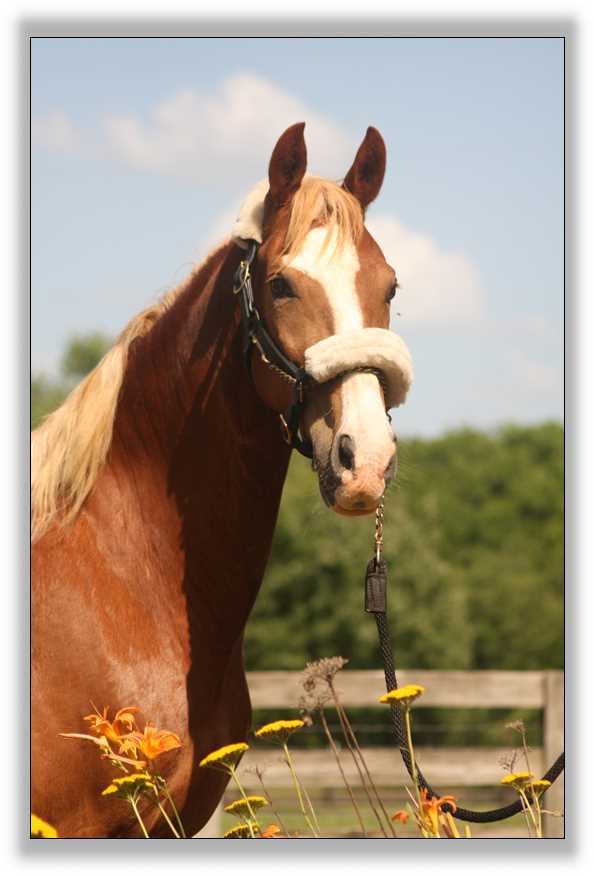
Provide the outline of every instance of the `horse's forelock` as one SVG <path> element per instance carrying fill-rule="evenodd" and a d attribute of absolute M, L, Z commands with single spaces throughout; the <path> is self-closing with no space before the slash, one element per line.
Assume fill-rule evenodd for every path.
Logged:
<path fill-rule="evenodd" d="M 314 227 L 323 226 L 329 229 L 325 244 L 334 246 L 334 254 L 339 255 L 345 244 L 351 242 L 356 245 L 362 235 L 364 224 L 362 209 L 356 198 L 335 182 L 313 176 L 306 176 L 292 199 L 288 221 L 282 248 L 275 262 L 274 269 L 289 261 L 299 253 L 310 230 Z"/>

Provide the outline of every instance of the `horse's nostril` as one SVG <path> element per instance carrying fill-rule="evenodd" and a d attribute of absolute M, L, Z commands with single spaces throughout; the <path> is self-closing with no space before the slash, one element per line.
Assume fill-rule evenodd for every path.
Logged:
<path fill-rule="evenodd" d="M 339 438 L 338 453 L 339 460 L 344 469 L 352 470 L 354 466 L 355 453 L 354 442 L 350 435 L 344 434 Z"/>

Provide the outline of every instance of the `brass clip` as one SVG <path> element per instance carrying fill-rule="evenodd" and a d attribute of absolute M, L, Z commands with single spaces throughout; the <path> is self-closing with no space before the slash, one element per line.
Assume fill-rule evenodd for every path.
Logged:
<path fill-rule="evenodd" d="M 375 529 L 375 534 L 374 538 L 375 542 L 375 557 L 376 567 L 378 566 L 382 558 L 383 540 L 384 514 L 384 500 L 383 496 L 376 510 Z"/>
<path fill-rule="evenodd" d="M 279 414 L 281 425 L 281 429 L 283 436 L 283 438 L 288 445 L 292 447 L 293 441 L 293 437 L 288 425 L 283 415 Z"/>
<path fill-rule="evenodd" d="M 234 294 L 239 294 L 243 288 L 250 277 L 250 263 L 246 260 L 241 260 L 238 273 L 239 275 L 239 281 L 238 285 L 233 288 Z"/>

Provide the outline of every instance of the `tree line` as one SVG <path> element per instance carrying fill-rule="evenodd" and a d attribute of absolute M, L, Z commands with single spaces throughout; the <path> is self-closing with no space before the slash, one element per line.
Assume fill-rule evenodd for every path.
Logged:
<path fill-rule="evenodd" d="M 515 669 L 562 668 L 564 653 L 563 622 L 564 596 L 563 427 L 558 421 L 528 426 L 508 425 L 490 433 L 462 428 L 432 439 L 418 438 L 399 441 L 399 472 L 386 497 L 385 554 L 389 568 L 389 611 L 398 667 L 453 669 Z M 262 588 L 246 631 L 245 650 L 247 669 L 301 669 L 306 661 L 338 654 L 349 658 L 352 668 L 377 668 L 379 659 L 374 618 L 363 613 L 363 582 L 366 563 L 373 553 L 373 518 L 341 518 L 325 508 L 318 493 L 317 479 L 307 462 L 294 453 L 284 491 L 272 553 Z M 102 333 L 72 338 L 63 357 L 60 376 L 52 380 L 38 373 L 31 380 L 31 428 L 62 402 L 76 381 L 89 371 L 112 344 Z"/>

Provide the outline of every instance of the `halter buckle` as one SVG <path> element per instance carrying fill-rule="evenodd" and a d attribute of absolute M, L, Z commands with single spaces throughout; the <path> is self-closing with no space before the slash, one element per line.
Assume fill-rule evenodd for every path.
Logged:
<path fill-rule="evenodd" d="M 285 418 L 282 414 L 279 414 L 279 417 L 281 425 L 281 430 L 284 440 L 289 446 L 293 446 L 293 436 L 291 431 Z"/>
<path fill-rule="evenodd" d="M 240 262 L 236 274 L 233 288 L 233 292 L 235 295 L 239 294 L 251 278 L 250 269 L 250 262 L 245 259 Z"/>

